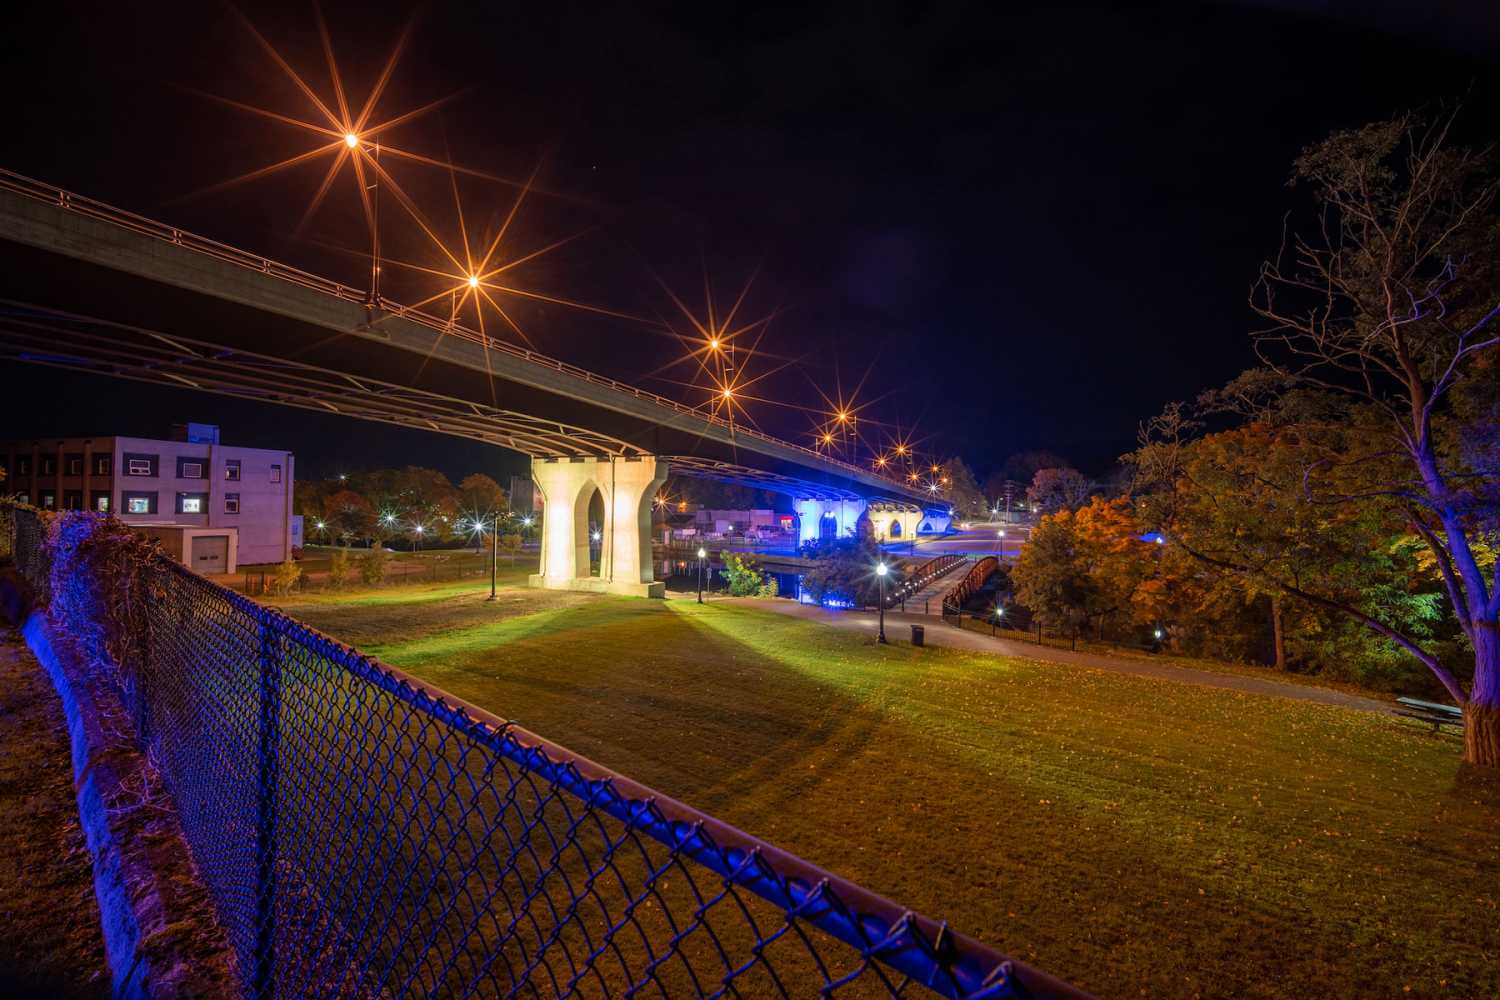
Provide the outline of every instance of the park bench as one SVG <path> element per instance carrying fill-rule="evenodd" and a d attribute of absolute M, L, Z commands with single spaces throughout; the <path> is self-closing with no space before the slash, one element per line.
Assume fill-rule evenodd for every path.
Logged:
<path fill-rule="evenodd" d="M 1397 715 L 1431 723 L 1435 733 L 1444 725 L 1451 725 L 1462 729 L 1464 725 L 1462 710 L 1457 707 L 1400 696 L 1397 701 L 1403 707 L 1395 711 Z"/>

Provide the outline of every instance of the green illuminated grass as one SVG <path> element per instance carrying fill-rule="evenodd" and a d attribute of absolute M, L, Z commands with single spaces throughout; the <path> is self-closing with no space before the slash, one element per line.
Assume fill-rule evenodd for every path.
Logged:
<path fill-rule="evenodd" d="M 747 608 L 512 590 L 490 605 L 482 592 L 413 589 L 344 601 L 326 598 L 287 610 L 458 695 L 1055 973 L 1105 995 L 1266 996 L 1397 994 L 1500 996 L 1500 795 L 1458 775 L 1456 743 L 1393 718 L 1283 699 L 937 648 L 877 647 L 860 634 Z"/>

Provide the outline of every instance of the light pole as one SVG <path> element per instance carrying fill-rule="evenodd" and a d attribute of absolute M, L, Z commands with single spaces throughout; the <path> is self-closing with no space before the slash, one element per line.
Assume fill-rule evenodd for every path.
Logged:
<path fill-rule="evenodd" d="M 491 590 L 488 600 L 494 602 L 497 598 L 497 572 L 499 525 L 499 511 L 493 513 L 492 530 Z"/>
<path fill-rule="evenodd" d="M 705 548 L 701 547 L 697 550 L 698 566 L 698 603 L 703 604 L 704 576 L 704 566 L 707 553 Z"/>
<path fill-rule="evenodd" d="M 878 642 L 883 644 L 887 643 L 884 627 L 885 584 L 888 568 L 884 562 L 880 562 L 876 568 L 876 573 L 879 583 L 879 598 L 878 602 L 879 614 Z"/>

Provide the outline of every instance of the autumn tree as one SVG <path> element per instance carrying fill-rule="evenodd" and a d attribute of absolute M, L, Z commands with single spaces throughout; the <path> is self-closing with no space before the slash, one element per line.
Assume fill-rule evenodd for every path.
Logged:
<path fill-rule="evenodd" d="M 1310 191 L 1320 213 L 1307 234 L 1291 238 L 1278 258 L 1263 265 L 1250 304 L 1267 325 L 1254 335 L 1256 349 L 1274 380 L 1266 405 L 1308 389 L 1343 403 L 1338 420 L 1360 431 L 1310 443 L 1318 457 L 1305 464 L 1296 492 L 1313 516 L 1328 518 L 1398 518 L 1431 554 L 1445 597 L 1472 654 L 1472 679 L 1466 683 L 1422 636 L 1394 621 L 1379 605 L 1381 594 L 1347 595 L 1325 573 L 1303 578 L 1275 559 L 1253 561 L 1236 552 L 1198 550 L 1189 539 L 1171 536 L 1205 562 L 1261 580 L 1266 587 L 1349 617 L 1421 661 L 1464 709 L 1466 762 L 1487 767 L 1500 767 L 1500 580 L 1480 555 L 1497 537 L 1495 487 L 1500 465 L 1491 449 L 1496 355 L 1500 348 L 1500 222 L 1495 211 L 1496 163 L 1494 156 L 1452 144 L 1453 115 L 1430 123 L 1413 114 L 1335 134 L 1304 151 L 1295 162 L 1292 181 Z M 1179 444 L 1157 434 L 1155 464 L 1183 456 Z M 1398 577 L 1385 591 L 1403 589 Z"/>
<path fill-rule="evenodd" d="M 458 488 L 459 498 L 464 514 L 470 517 L 488 517 L 498 512 L 503 514 L 506 509 L 507 499 L 506 492 L 492 477 L 481 473 L 474 473 L 462 479 Z"/>
<path fill-rule="evenodd" d="M 1086 504 L 1096 488 L 1096 484 L 1075 469 L 1064 467 L 1039 469 L 1033 477 L 1026 493 L 1028 505 L 1035 511 L 1045 514 L 1049 514 L 1064 510 L 1074 510 Z"/>

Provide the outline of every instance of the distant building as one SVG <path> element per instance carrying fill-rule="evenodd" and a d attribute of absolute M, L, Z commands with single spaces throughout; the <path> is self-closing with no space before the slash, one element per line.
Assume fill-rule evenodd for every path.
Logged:
<path fill-rule="evenodd" d="M 301 543 L 300 524 L 293 514 L 294 456 L 286 451 L 222 446 L 216 426 L 203 424 L 174 425 L 172 440 L 119 437 L 49 439 L 0 443 L 0 464 L 8 471 L 3 489 L 42 509 L 105 511 L 161 540 L 166 551 L 201 573 L 233 573 L 238 564 L 281 562 Z"/>

